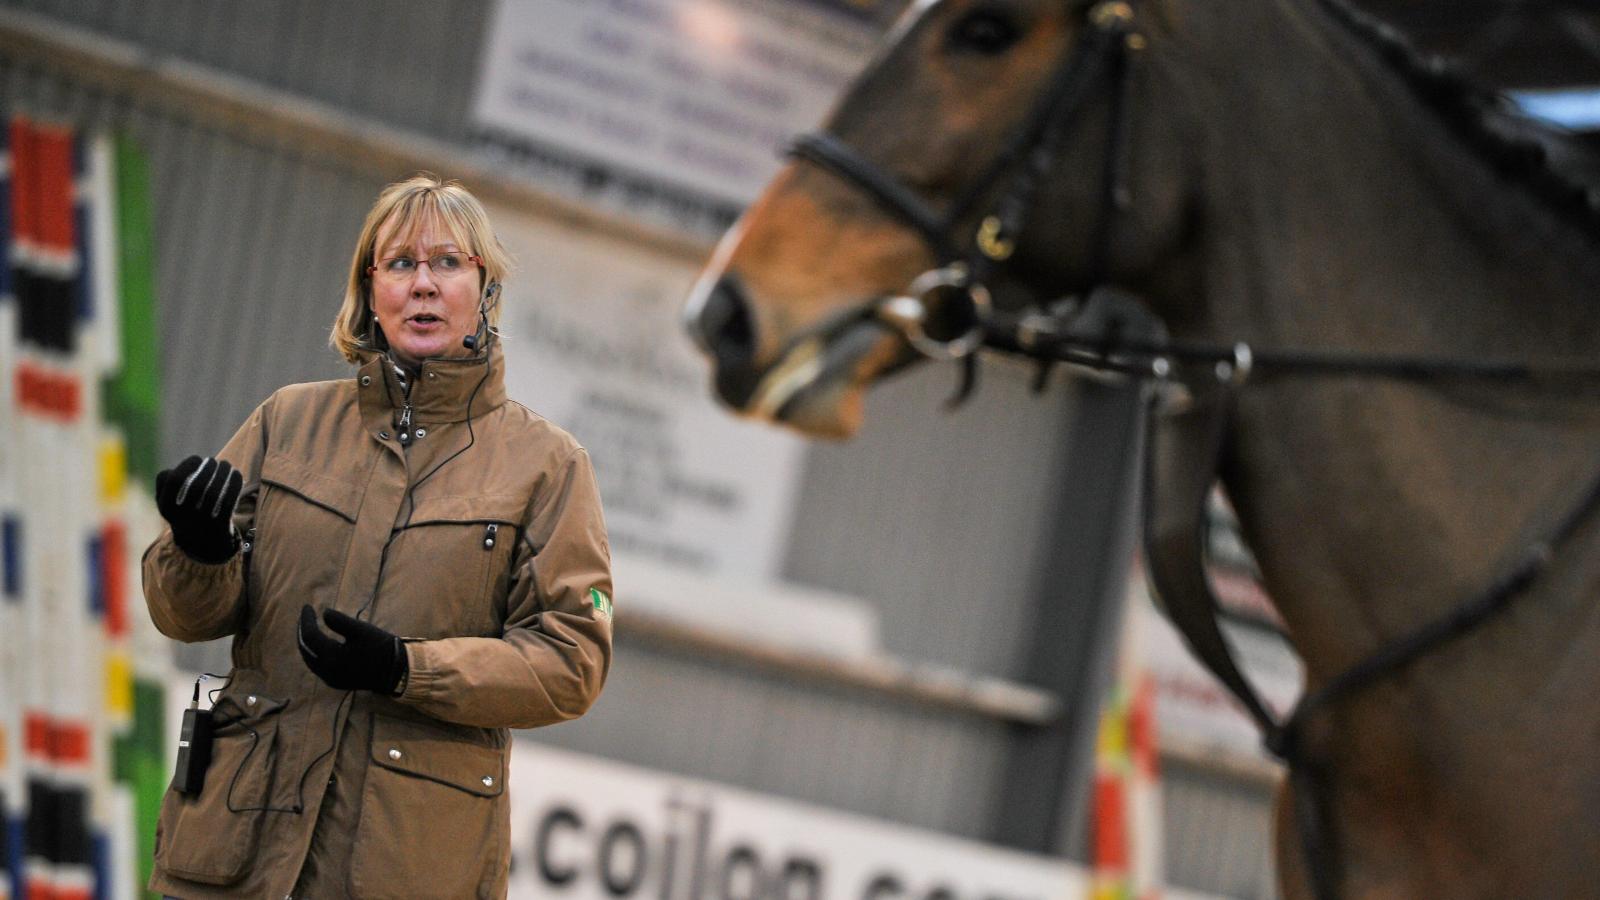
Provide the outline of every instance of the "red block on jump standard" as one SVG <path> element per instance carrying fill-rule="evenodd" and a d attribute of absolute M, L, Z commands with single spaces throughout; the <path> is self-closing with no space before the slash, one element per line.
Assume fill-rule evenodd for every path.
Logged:
<path fill-rule="evenodd" d="M 15 385 L 17 406 L 22 411 L 60 420 L 73 421 L 80 415 L 82 406 L 82 387 L 77 377 L 70 374 L 54 372 L 35 364 L 21 363 L 17 366 Z"/>

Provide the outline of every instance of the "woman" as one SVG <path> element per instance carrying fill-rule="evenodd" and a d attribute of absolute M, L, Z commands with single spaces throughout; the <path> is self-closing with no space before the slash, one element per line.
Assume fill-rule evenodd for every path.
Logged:
<path fill-rule="evenodd" d="M 509 262 L 477 200 L 458 184 L 420 175 L 385 189 L 365 220 L 330 343 L 360 369 L 353 379 L 287 386 L 259 406 L 215 459 L 192 457 L 157 477 L 157 502 L 170 527 L 144 554 L 144 585 L 151 616 L 164 634 L 188 642 L 233 635 L 231 676 L 213 704 L 215 739 L 200 789 L 168 790 L 158 827 L 152 891 L 180 897 L 488 897 L 505 895 L 508 870 L 507 729 L 537 727 L 583 715 L 600 692 L 611 657 L 609 553 L 593 471 L 585 451 L 565 432 L 505 396 L 496 299 Z"/>

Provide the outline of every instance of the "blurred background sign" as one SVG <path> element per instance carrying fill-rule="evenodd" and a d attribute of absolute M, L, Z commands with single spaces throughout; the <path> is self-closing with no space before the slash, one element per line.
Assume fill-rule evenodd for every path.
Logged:
<path fill-rule="evenodd" d="M 878 33 L 869 14 L 880 3 L 800 2 L 793 0 L 498 0 L 484 55 L 474 109 L 477 126 L 503 143 L 526 141 L 554 147 L 728 203 L 742 205 L 752 200 L 781 163 L 777 152 L 791 136 L 820 122 L 837 94 L 868 58 Z"/>
<path fill-rule="evenodd" d="M 573 230 L 520 209 L 490 205 L 500 238 L 518 259 L 520 270 L 507 286 L 502 324 L 509 396 L 572 432 L 590 451 L 600 483 L 618 593 L 631 613 L 643 611 L 735 635 L 857 658 L 878 650 L 878 618 L 861 599 L 779 582 L 804 463 L 804 444 L 790 433 L 735 418 L 719 407 L 705 388 L 704 365 L 687 340 L 678 339 L 680 303 L 699 269 L 678 255 Z"/>
<path fill-rule="evenodd" d="M 510 207 L 490 208 L 500 238 L 517 257 L 520 272 L 508 283 L 503 323 L 508 394 L 572 432 L 595 457 L 612 549 L 705 574 L 766 578 L 774 576 L 787 535 L 803 450 L 800 440 L 788 433 L 734 418 L 716 404 L 705 387 L 705 367 L 687 341 L 677 339 L 679 307 L 699 267 L 682 259 L 619 241 L 598 240 Z"/>

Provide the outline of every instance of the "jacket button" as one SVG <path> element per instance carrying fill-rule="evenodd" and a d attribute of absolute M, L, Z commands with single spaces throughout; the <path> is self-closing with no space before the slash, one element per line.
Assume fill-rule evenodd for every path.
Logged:
<path fill-rule="evenodd" d="M 255 705 L 257 701 L 257 697 L 254 695 L 249 695 L 246 699 L 246 704 L 251 706 Z"/>
<path fill-rule="evenodd" d="M 391 748 L 388 752 L 389 757 L 392 759 L 397 760 L 401 758 L 402 754 L 400 750 L 396 748 Z"/>
<path fill-rule="evenodd" d="M 425 428 L 418 428 L 415 432 L 415 438 L 421 438 L 425 437 L 427 432 Z"/>
<path fill-rule="evenodd" d="M 381 439 L 386 440 L 390 439 L 390 434 L 386 431 L 380 431 L 378 434 Z"/>
<path fill-rule="evenodd" d="M 369 376 L 363 375 L 360 380 L 361 386 L 369 386 L 371 383 L 371 377 Z"/>
<path fill-rule="evenodd" d="M 481 780 L 485 787 L 492 787 L 494 782 L 493 778 L 489 776 L 486 776 Z"/>

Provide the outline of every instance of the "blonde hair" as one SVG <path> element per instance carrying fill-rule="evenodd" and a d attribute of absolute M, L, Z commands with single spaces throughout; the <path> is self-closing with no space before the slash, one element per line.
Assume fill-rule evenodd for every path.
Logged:
<path fill-rule="evenodd" d="M 512 259 L 492 230 L 482 204 L 456 180 L 445 180 L 425 171 L 406 180 L 387 185 L 368 212 L 352 257 L 342 304 L 331 331 L 330 345 L 351 363 L 358 363 L 360 349 L 375 349 L 375 323 L 371 307 L 368 267 L 373 265 L 378 231 L 393 217 L 393 238 L 408 244 L 421 229 L 431 224 L 440 225 L 461 250 L 481 257 L 480 289 L 491 282 L 501 282 L 512 268 Z M 496 327 L 500 318 L 500 305 L 496 301 L 488 311 L 489 324 Z"/>

